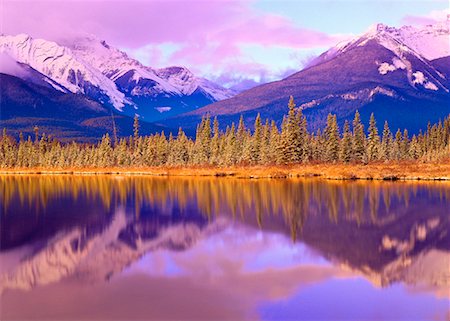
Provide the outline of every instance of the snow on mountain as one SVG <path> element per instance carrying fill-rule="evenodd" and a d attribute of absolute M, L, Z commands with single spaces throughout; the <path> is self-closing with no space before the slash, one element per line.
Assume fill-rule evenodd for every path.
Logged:
<path fill-rule="evenodd" d="M 236 94 L 233 90 L 227 89 L 204 78 L 195 77 L 193 73 L 184 67 L 168 67 L 156 70 L 156 73 L 162 78 L 166 80 L 180 90 L 181 93 L 185 95 L 190 95 L 197 90 L 201 90 L 211 97 L 211 99 L 217 101 L 229 98 Z"/>
<path fill-rule="evenodd" d="M 138 61 L 129 57 L 127 54 L 109 45 L 104 41 L 100 40 L 93 36 L 89 36 L 70 40 L 63 43 L 67 46 L 80 58 L 89 63 L 109 78 L 115 82 L 124 83 L 120 81 L 126 79 L 136 84 L 130 92 L 131 96 L 139 96 L 143 95 L 156 96 L 160 94 L 165 94 L 183 96 L 192 94 L 197 90 L 201 90 L 208 94 L 211 99 L 215 101 L 231 97 L 236 93 L 204 79 L 195 76 L 191 71 L 184 67 L 175 66 L 158 69 L 145 66 Z"/>
<path fill-rule="evenodd" d="M 407 26 L 402 27 L 398 29 L 381 25 L 379 28 L 381 32 L 387 34 L 394 39 L 403 44 L 426 59 L 431 60 L 448 56 L 450 57 L 449 30 L 450 21 L 445 21 L 433 25 L 429 25 L 422 28 Z"/>
<path fill-rule="evenodd" d="M 61 46 L 56 43 L 42 39 L 34 39 L 24 34 L 20 34 L 16 36 L 0 35 L 0 52 L 8 55 L 19 63 L 26 64 L 65 88 L 74 93 L 80 93 L 96 99 L 104 103 L 109 103 L 119 110 L 128 102 L 124 94 L 119 91 L 113 81 L 106 77 L 92 66 L 77 58 L 69 48 Z"/>
<path fill-rule="evenodd" d="M 359 110 L 364 120 L 374 111 L 380 124 L 385 120 L 394 127 L 407 128 L 413 132 L 423 128 L 428 121 L 433 122 L 448 115 L 449 108 L 448 99 L 450 91 L 450 72 L 447 67 L 449 56 L 449 22 L 445 21 L 431 26 L 394 28 L 381 24 L 376 25 L 364 34 L 346 42 L 340 43 L 326 51 L 305 68 L 284 79 L 254 87 L 235 96 L 167 120 L 166 124 L 194 128 L 204 114 L 218 117 L 219 121 L 226 124 L 238 121 L 242 114 L 247 121 L 249 126 L 258 113 L 264 118 L 273 119 L 280 122 L 285 114 L 288 96 L 292 95 L 298 106 L 302 106 L 311 130 L 322 128 L 326 123 L 326 114 L 331 113 L 337 114 L 339 124 L 352 119 L 355 111 Z"/>
<path fill-rule="evenodd" d="M 28 66 L 45 76 L 43 81 L 49 83 L 57 90 L 83 94 L 88 97 L 103 104 L 107 103 L 123 113 L 133 116 L 137 112 L 146 120 L 156 120 L 162 114 L 175 114 L 196 109 L 210 103 L 233 96 L 235 92 L 222 87 L 207 80 L 196 76 L 185 67 L 171 67 L 159 69 L 145 66 L 125 53 L 92 36 L 77 37 L 56 42 L 33 38 L 23 33 L 16 36 L 0 35 L 0 55 L 6 55 L 18 63 Z M 12 66 L 17 70 L 21 70 L 16 66 Z"/>
<path fill-rule="evenodd" d="M 322 57 L 319 61 L 315 61 L 315 63 L 330 59 L 350 49 L 354 46 L 362 46 L 371 40 L 375 40 L 385 47 L 400 56 L 404 52 L 411 52 L 428 60 L 432 60 L 444 57 L 450 56 L 450 21 L 446 20 L 435 24 L 422 27 L 404 26 L 400 28 L 390 27 L 381 23 L 371 26 L 367 32 L 348 41 L 344 41 L 331 48 L 320 57 Z"/>
<path fill-rule="evenodd" d="M 397 70 L 404 70 L 407 80 L 412 87 L 417 87 L 417 85 L 427 90 L 436 91 L 440 89 L 448 92 L 449 88 L 445 85 L 446 81 L 446 77 L 430 63 L 433 60 L 450 56 L 450 21 L 446 20 L 435 24 L 422 27 L 404 26 L 400 28 L 390 27 L 383 24 L 376 24 L 370 27 L 367 32 L 350 40 L 339 43 L 324 53 L 312 62 L 308 67 L 311 67 L 330 60 L 357 47 L 362 47 L 374 42 L 391 51 L 394 55 L 389 61 L 375 61 L 379 74 L 386 75 Z M 417 70 L 417 61 L 420 61 L 422 65 L 423 70 Z"/>
<path fill-rule="evenodd" d="M 238 92 L 232 89 L 226 89 L 223 87 L 205 78 L 198 78 L 199 86 L 207 93 L 216 100 L 218 100 L 218 101 L 230 98 L 238 93 Z"/>
<path fill-rule="evenodd" d="M 93 36 L 71 39 L 62 43 L 71 49 L 77 57 L 90 64 L 104 75 L 113 81 L 116 82 L 125 76 L 129 76 L 128 78 L 136 83 L 143 79 L 151 80 L 153 86 L 148 90 L 136 90 L 130 93 L 132 95 L 158 94 L 162 92 L 174 94 L 181 94 L 178 88 L 159 77 L 152 68 L 144 66 L 138 61 L 127 56 L 127 54 L 117 49 L 110 46 L 104 41 L 99 40 Z"/>
<path fill-rule="evenodd" d="M 32 83 L 45 87 L 50 87 L 64 93 L 68 93 L 69 91 L 51 79 L 41 73 L 40 73 L 28 65 L 24 64 L 18 62 L 7 54 L 4 52 L 0 54 L 0 73 L 8 75 L 17 77 Z"/>

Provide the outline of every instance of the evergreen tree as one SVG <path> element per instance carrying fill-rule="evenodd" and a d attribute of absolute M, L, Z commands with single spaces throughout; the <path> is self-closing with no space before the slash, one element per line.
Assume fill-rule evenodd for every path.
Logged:
<path fill-rule="evenodd" d="M 97 161 L 95 165 L 98 167 L 108 167 L 113 165 L 113 160 L 112 156 L 113 152 L 111 145 L 111 141 L 108 133 L 106 133 L 102 138 L 102 139 L 97 149 L 98 154 L 97 159 Z M 72 147 L 72 151 L 76 153 L 77 147 L 78 146 L 74 145 Z"/>
<path fill-rule="evenodd" d="M 244 143 L 246 139 L 247 132 L 244 121 L 243 117 L 241 114 L 239 121 L 236 136 L 236 150 L 235 148 L 236 154 L 236 159 L 238 163 L 242 162 L 243 158 L 243 155 Z"/>
<path fill-rule="evenodd" d="M 263 138 L 263 128 L 260 115 L 258 112 L 256 119 L 255 120 L 254 129 L 254 133 L 252 139 L 250 143 L 251 147 L 251 152 L 250 159 L 251 163 L 256 164 L 260 162 L 261 158 L 261 146 Z"/>
<path fill-rule="evenodd" d="M 278 158 L 278 147 L 280 144 L 280 134 L 277 126 L 274 120 L 271 122 L 269 138 L 268 159 L 269 163 L 276 163 Z"/>
<path fill-rule="evenodd" d="M 391 132 L 387 121 L 385 121 L 384 126 L 382 137 L 382 139 L 379 151 L 379 158 L 386 161 L 391 159 L 392 158 L 393 142 L 393 137 Z"/>
<path fill-rule="evenodd" d="M 370 117 L 368 132 L 367 145 L 367 157 L 368 161 L 373 161 L 378 159 L 379 155 L 379 151 L 380 139 L 378 134 L 378 130 L 376 125 L 376 121 L 373 112 Z"/>
<path fill-rule="evenodd" d="M 407 129 L 404 129 L 403 135 L 401 143 L 401 154 L 402 159 L 406 159 L 408 158 L 409 150 L 409 138 Z M 439 150 L 440 149 L 436 147 L 435 150 Z"/>
<path fill-rule="evenodd" d="M 357 161 L 366 163 L 365 162 L 367 161 L 365 149 L 365 140 L 364 127 L 362 123 L 361 122 L 360 115 L 358 111 L 356 111 L 355 116 L 353 122 L 353 145 L 354 159 Z"/>
<path fill-rule="evenodd" d="M 220 154 L 219 156 L 220 148 L 220 144 L 219 146 L 220 141 L 219 136 L 219 124 L 217 118 L 218 117 L 215 117 L 213 123 L 213 136 L 211 142 L 210 152 L 211 154 L 210 159 L 210 163 L 216 165 L 219 163 Z"/>
<path fill-rule="evenodd" d="M 324 132 L 326 140 L 326 149 L 325 153 L 327 162 L 335 162 L 338 160 L 339 152 L 339 129 L 337 124 L 337 120 L 335 115 L 328 114 L 327 120 L 327 124 Z"/>
<path fill-rule="evenodd" d="M 156 150 L 155 165 L 157 166 L 161 166 L 166 164 L 167 163 L 168 149 L 168 142 L 164 132 L 163 130 L 160 135 L 156 137 Z"/>
<path fill-rule="evenodd" d="M 419 158 L 420 156 L 420 148 L 418 140 L 415 134 L 413 136 L 410 143 L 408 153 L 408 158 L 411 159 L 415 160 Z"/>
<path fill-rule="evenodd" d="M 225 144 L 223 161 L 224 165 L 233 165 L 235 164 L 237 159 L 236 156 L 237 152 L 236 151 L 236 134 L 235 125 L 233 122 L 231 128 L 227 131 L 225 139 Z"/>
<path fill-rule="evenodd" d="M 139 136 L 139 127 L 140 127 L 139 123 L 139 119 L 137 114 L 136 113 L 134 117 L 133 128 L 133 134 L 134 142 L 136 143 Z"/>
<path fill-rule="evenodd" d="M 395 160 L 399 160 L 403 159 L 402 150 L 402 134 L 399 128 L 396 133 L 395 138 L 393 144 L 393 159 Z"/>
<path fill-rule="evenodd" d="M 349 122 L 346 120 L 344 124 L 344 128 L 343 135 L 340 146 L 340 150 L 339 159 L 343 162 L 347 163 L 351 161 L 353 152 L 352 143 L 352 134 L 350 130 Z"/>
<path fill-rule="evenodd" d="M 202 118 L 202 120 L 200 124 L 197 128 L 196 138 L 195 142 L 193 160 L 194 164 L 205 164 L 209 162 L 210 157 L 211 135 L 211 131 L 210 118 L 211 117 L 207 116 Z"/>
<path fill-rule="evenodd" d="M 296 108 L 294 99 L 291 95 L 288 105 L 288 113 L 287 117 L 283 120 L 279 151 L 278 160 L 281 163 L 296 163 L 302 160 L 302 136 L 300 124 L 300 121 L 302 117 L 302 114 L 296 112 Z"/>
<path fill-rule="evenodd" d="M 352 160 L 360 162 L 374 161 L 380 159 L 387 161 L 392 160 L 445 161 L 450 160 L 450 116 L 434 125 L 429 124 L 427 130 L 409 138 L 408 131 L 399 129 L 393 138 L 387 122 L 385 121 L 381 143 L 377 131 L 375 117 L 371 115 L 366 139 L 359 113 L 355 113 L 352 133 L 348 120 L 344 125 L 342 138 L 340 138 L 336 115 L 328 115 L 326 127 L 323 134 L 319 128 L 315 134 L 308 133 L 306 120 L 301 109 L 296 109 L 292 96 L 289 103 L 289 111 L 283 120 L 280 132 L 275 122 L 266 120 L 263 126 L 260 115 L 255 120 L 253 133 L 246 128 L 242 115 L 237 130 L 234 124 L 226 129 L 225 133 L 220 132 L 218 122 L 215 117 L 212 132 L 209 116 L 205 116 L 197 128 L 195 140 L 189 139 L 180 127 L 177 136 L 170 134 L 168 140 L 164 133 L 147 136 L 139 136 L 139 124 L 136 116 L 133 128 L 134 134 L 128 138 L 121 138 L 116 144 L 112 144 L 109 134 L 105 134 L 97 144 L 61 143 L 42 132 L 41 136 L 37 127 L 33 128 L 35 136 L 25 140 L 21 132 L 18 142 L 4 130 L 0 140 L 0 168 L 26 167 L 65 168 L 101 167 L 182 166 L 195 164 L 200 165 L 213 164 L 219 166 L 239 164 L 269 164 L 277 162 L 282 164 L 306 162 L 310 160 L 317 162 L 334 162 L 338 160 L 346 163 Z"/>
<path fill-rule="evenodd" d="M 270 127 L 269 121 L 267 118 L 263 126 L 261 138 L 260 149 L 260 156 L 259 163 L 263 164 L 267 164 L 270 163 L 270 153 L 271 155 L 270 148 L 270 132 L 271 128 Z"/>
<path fill-rule="evenodd" d="M 299 140 L 301 145 L 300 150 L 300 159 L 305 163 L 309 161 L 310 155 L 310 136 L 307 129 L 307 122 L 306 117 L 303 115 L 301 107 L 298 108 L 297 116 L 299 124 Z"/>

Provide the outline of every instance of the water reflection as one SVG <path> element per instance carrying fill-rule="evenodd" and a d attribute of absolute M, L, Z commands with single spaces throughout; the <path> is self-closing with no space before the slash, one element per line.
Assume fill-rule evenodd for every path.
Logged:
<path fill-rule="evenodd" d="M 417 314 L 430 318 L 429 312 L 436 310 L 437 317 L 445 317 L 448 304 L 450 235 L 449 228 L 450 185 L 446 183 L 332 182 L 317 180 L 247 180 L 216 178 L 166 178 L 91 176 L 0 176 L 1 219 L 0 288 L 5 316 L 27 318 L 49 315 L 96 319 L 122 315 L 122 318 L 211 319 L 250 318 L 293 319 L 286 302 L 300 296 L 321 284 L 326 284 L 322 297 L 345 285 L 345 293 L 365 286 L 368 280 L 372 286 L 385 288 L 381 297 L 415 301 L 412 292 L 417 291 L 432 301 L 418 311 L 412 311 L 423 304 L 416 303 L 400 317 Z M 112 307 L 98 312 L 89 300 L 96 298 L 109 307 L 119 297 L 129 307 L 121 312 Z M 46 314 L 43 306 L 63 292 L 60 315 L 53 309 Z M 147 304 L 132 295 L 158 301 L 162 305 L 150 313 Z M 31 298 L 27 302 L 41 301 L 41 306 L 30 304 L 27 309 L 18 309 L 24 298 Z M 76 310 L 72 305 L 81 295 L 84 308 Z M 169 307 L 177 297 L 185 301 L 175 309 Z M 161 297 L 147 289 L 165 291 Z M 208 310 L 201 301 L 207 300 L 211 305 Z M 317 317 L 313 310 L 303 316 Z M 193 298 L 188 291 L 196 291 L 198 298 Z M 191 309 L 195 305 L 203 307 L 200 311 Z M 285 302 L 281 311 L 276 302 Z M 332 280 L 348 280 L 334 285 Z M 371 294 L 366 288 L 360 296 Z M 398 289 L 396 281 L 407 288 Z M 86 288 L 96 294 L 87 295 Z M 387 309 L 384 316 L 392 318 Z M 354 314 L 358 318 L 371 316 Z"/>

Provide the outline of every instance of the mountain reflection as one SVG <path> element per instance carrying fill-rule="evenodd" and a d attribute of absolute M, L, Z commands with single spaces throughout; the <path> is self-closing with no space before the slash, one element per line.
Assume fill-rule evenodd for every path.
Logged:
<path fill-rule="evenodd" d="M 294 244 L 304 244 L 334 265 L 364 276 L 376 285 L 385 286 L 400 281 L 406 284 L 420 286 L 441 296 L 446 296 L 450 280 L 448 268 L 450 244 L 449 228 L 450 184 L 441 182 L 338 182 L 318 180 L 248 180 L 224 178 L 171 178 L 115 176 L 0 176 L 1 249 L 4 259 L 16 250 L 27 247 L 27 254 L 14 264 L 5 263 L 0 272 L 0 290 L 13 289 L 29 290 L 39 285 L 50 284 L 69 277 L 90 282 L 106 280 L 130 266 L 146 254 L 157 250 L 184 251 L 193 247 L 200 241 L 233 226 L 289 237 Z"/>

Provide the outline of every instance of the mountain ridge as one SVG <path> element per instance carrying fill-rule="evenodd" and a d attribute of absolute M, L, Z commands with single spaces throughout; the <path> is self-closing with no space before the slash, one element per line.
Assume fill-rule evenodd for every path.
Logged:
<path fill-rule="evenodd" d="M 84 37 L 57 42 L 32 37 L 25 34 L 20 34 L 15 36 L 5 35 L 0 35 L 0 53 L 8 56 L 18 63 L 28 65 L 52 81 L 55 89 L 60 91 L 81 94 L 121 113 L 130 116 L 138 115 L 146 121 L 150 121 L 194 109 L 215 101 L 235 95 L 233 91 L 226 89 L 203 78 L 197 77 L 185 67 L 170 67 L 158 69 L 145 66 L 138 61 L 129 57 L 126 53 L 110 46 L 106 42 L 93 37 Z"/>
<path fill-rule="evenodd" d="M 442 48 L 449 35 L 449 21 L 432 26 L 427 26 L 421 29 L 410 27 L 395 28 L 379 25 L 360 36 L 331 48 L 322 54 L 304 69 L 284 79 L 255 87 L 226 100 L 220 101 L 188 113 L 166 120 L 164 124 L 170 123 L 175 126 L 183 124 L 193 128 L 203 115 L 217 116 L 222 123 L 229 124 L 238 121 L 241 114 L 249 127 L 259 112 L 263 118 L 275 119 L 279 125 L 287 108 L 289 96 L 293 96 L 306 115 L 311 129 L 323 128 L 328 113 L 337 114 L 340 125 L 346 120 L 351 120 L 356 110 L 360 110 L 363 121 L 367 122 L 371 113 L 374 112 L 380 127 L 386 119 L 393 128 L 407 128 L 413 132 L 426 128 L 428 122 L 436 122 L 450 113 L 449 70 L 445 66 L 448 59 L 449 47 Z M 431 61 L 399 40 L 400 34 L 411 34 L 408 42 L 419 48 L 419 39 L 426 39 L 425 44 L 429 44 L 435 38 L 440 45 L 434 46 L 433 52 L 427 49 L 426 55 L 437 59 Z"/>
<path fill-rule="evenodd" d="M 101 105 L 107 114 L 113 113 L 130 117 L 138 115 L 143 123 L 151 122 L 154 129 L 182 128 L 192 134 L 203 115 L 217 116 L 223 129 L 243 116 L 247 126 L 251 126 L 258 112 L 263 118 L 274 119 L 279 126 L 287 109 L 288 98 L 292 96 L 307 118 L 310 130 L 323 129 L 328 113 L 337 114 L 338 123 L 342 126 L 344 121 L 353 119 L 356 109 L 360 111 L 363 122 L 367 123 L 371 113 L 375 113 L 380 130 L 384 121 L 388 121 L 392 129 L 405 128 L 414 133 L 426 128 L 428 122 L 436 122 L 450 114 L 450 69 L 449 20 L 420 28 L 408 26 L 395 28 L 378 23 L 361 35 L 332 47 L 319 56 L 303 69 L 281 80 L 261 85 L 237 94 L 204 78 L 198 77 L 185 67 L 151 68 L 130 57 L 124 52 L 93 36 L 68 39 L 57 43 L 31 37 L 23 34 L 16 36 L 0 36 L 0 55 L 9 55 L 25 71 L 15 76 L 68 95 L 66 101 L 75 96 L 82 96 Z M 10 107 L 2 116 L 2 124 L 7 125 L 16 117 L 28 117 L 14 113 L 16 108 Z M 99 122 L 85 119 L 78 123 L 94 124 Z M 39 99 L 42 104 L 47 99 Z"/>

